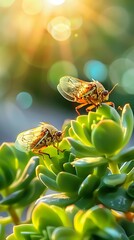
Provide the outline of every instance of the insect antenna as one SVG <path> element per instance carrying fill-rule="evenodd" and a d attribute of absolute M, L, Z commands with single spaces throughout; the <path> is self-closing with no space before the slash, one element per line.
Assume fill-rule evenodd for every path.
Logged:
<path fill-rule="evenodd" d="M 111 90 L 110 89 L 109 94 L 111 94 L 111 93 L 115 88 L 118 84 L 119 83 L 115 84 Z"/>

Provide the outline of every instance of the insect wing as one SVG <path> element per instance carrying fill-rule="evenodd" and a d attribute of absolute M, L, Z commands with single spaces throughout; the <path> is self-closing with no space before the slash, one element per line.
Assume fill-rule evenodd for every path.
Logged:
<path fill-rule="evenodd" d="M 40 141 L 41 130 L 42 132 L 42 128 L 40 125 L 39 127 L 28 130 L 23 132 L 18 135 L 16 141 L 15 140 L 15 145 L 16 149 L 17 149 L 23 152 L 27 152 L 31 150 L 32 150 L 31 146 L 33 142 L 37 140 L 38 138 Z"/>
<path fill-rule="evenodd" d="M 73 102 L 74 101 L 74 97 L 71 96 L 66 93 L 60 85 L 59 83 L 57 87 L 57 88 L 60 94 L 66 99 Z"/>
<path fill-rule="evenodd" d="M 60 92 L 63 97 L 70 101 L 74 101 L 75 97 L 77 94 L 78 90 L 81 86 L 81 80 L 80 80 L 77 78 L 76 78 L 69 76 L 65 76 L 61 78 L 60 81 L 60 82 L 57 87 L 58 91 Z"/>
<path fill-rule="evenodd" d="M 69 76 L 65 76 L 60 79 L 60 83 L 58 84 L 57 88 L 61 95 L 66 99 L 70 101 L 75 101 L 76 98 L 79 98 L 79 95 L 83 95 L 85 93 L 86 89 L 88 89 L 92 88 L 92 84 L 91 83 L 80 80 L 80 79 Z"/>

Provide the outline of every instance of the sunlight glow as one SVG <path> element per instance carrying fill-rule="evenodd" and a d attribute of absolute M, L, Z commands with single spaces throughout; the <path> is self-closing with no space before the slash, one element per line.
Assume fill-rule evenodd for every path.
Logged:
<path fill-rule="evenodd" d="M 66 1 L 64 0 L 48 0 L 49 3 L 53 5 L 60 5 L 64 3 Z"/>
<path fill-rule="evenodd" d="M 22 5 L 23 10 L 26 14 L 33 15 L 40 13 L 43 7 L 43 2 L 40 0 L 30 0 L 26 1 L 28 0 L 23 0 Z"/>
<path fill-rule="evenodd" d="M 55 40 L 60 41 L 64 41 L 68 39 L 70 37 L 71 33 L 71 24 L 69 20 L 70 19 L 68 19 L 64 17 L 60 16 L 61 17 L 57 17 L 51 20 L 48 25 L 48 28 L 47 28 L 49 32 Z"/>
<path fill-rule="evenodd" d="M 115 36 L 117 36 L 121 34 L 125 33 L 125 32 L 128 28 L 130 24 L 130 17 L 127 11 L 124 7 L 112 6 L 111 7 L 105 8 L 101 15 L 99 19 L 99 23 L 104 30 L 109 34 Z"/>
<path fill-rule="evenodd" d="M 0 0 L 0 7 L 9 7 L 13 4 L 14 0 Z"/>

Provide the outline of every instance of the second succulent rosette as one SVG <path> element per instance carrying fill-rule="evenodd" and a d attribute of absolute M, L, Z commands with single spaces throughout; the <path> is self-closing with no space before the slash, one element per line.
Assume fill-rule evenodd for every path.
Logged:
<path fill-rule="evenodd" d="M 78 116 L 76 120 L 71 120 L 71 127 L 69 131 L 70 136 L 69 141 L 71 144 L 74 153 L 77 157 L 94 156 L 105 156 L 110 157 L 115 155 L 120 152 L 129 141 L 131 137 L 133 130 L 133 114 L 129 104 L 124 105 L 120 116 L 116 109 L 105 104 L 102 104 L 97 110 L 96 112 L 90 112 L 86 115 Z"/>

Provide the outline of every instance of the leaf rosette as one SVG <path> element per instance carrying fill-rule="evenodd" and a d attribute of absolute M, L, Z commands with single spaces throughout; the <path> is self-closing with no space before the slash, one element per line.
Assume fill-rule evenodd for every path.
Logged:
<path fill-rule="evenodd" d="M 121 117 L 114 107 L 112 107 L 105 104 L 101 104 L 103 105 L 99 106 L 96 112 L 89 112 L 88 115 L 78 116 L 76 120 L 71 120 L 71 127 L 69 130 L 70 137 L 69 140 L 72 146 L 72 151 L 77 157 L 94 156 L 105 156 L 110 157 L 115 155 L 121 151 L 128 143 L 131 137 L 133 131 L 133 127 L 134 123 L 133 114 L 129 104 L 126 104 L 122 110 Z"/>

